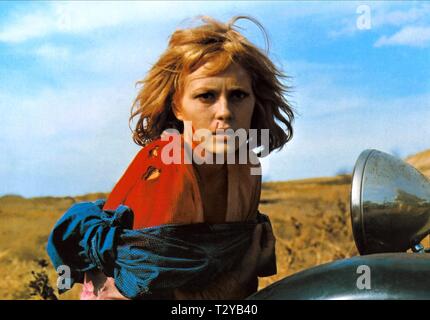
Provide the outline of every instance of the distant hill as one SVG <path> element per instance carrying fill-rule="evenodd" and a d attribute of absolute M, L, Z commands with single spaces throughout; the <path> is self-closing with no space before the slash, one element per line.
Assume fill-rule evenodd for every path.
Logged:
<path fill-rule="evenodd" d="M 408 157 L 406 159 L 407 162 L 412 165 L 425 175 L 430 178 L 430 149 L 425 151 L 424 151 Z"/>

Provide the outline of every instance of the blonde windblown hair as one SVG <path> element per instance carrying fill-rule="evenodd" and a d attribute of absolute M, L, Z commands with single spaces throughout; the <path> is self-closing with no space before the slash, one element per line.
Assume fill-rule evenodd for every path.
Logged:
<path fill-rule="evenodd" d="M 263 31 L 267 44 L 269 39 L 262 25 L 255 19 L 248 16 L 235 16 L 226 24 L 207 16 L 198 16 L 206 23 L 197 27 L 176 30 L 170 37 L 168 47 L 152 67 L 143 80 L 137 82 L 141 87 L 131 109 L 130 123 L 136 116 L 138 119 L 133 134 L 133 139 L 136 144 L 143 146 L 160 137 L 163 130 L 173 128 L 183 133 L 183 123 L 175 117 L 173 110 L 179 106 L 179 102 L 182 95 L 185 76 L 191 73 L 209 61 L 213 62 L 207 75 L 210 76 L 223 71 L 233 62 L 240 64 L 250 74 L 252 81 L 252 87 L 256 100 L 251 122 L 251 129 L 269 129 L 269 152 L 275 149 L 280 149 L 292 138 L 293 132 L 292 123 L 294 119 L 293 109 L 285 97 L 289 92 L 290 87 L 282 83 L 281 78 L 289 78 L 276 67 L 264 52 L 251 43 L 235 29 L 234 23 L 240 19 L 247 19 L 255 23 Z M 258 141 L 257 146 L 262 145 Z"/>

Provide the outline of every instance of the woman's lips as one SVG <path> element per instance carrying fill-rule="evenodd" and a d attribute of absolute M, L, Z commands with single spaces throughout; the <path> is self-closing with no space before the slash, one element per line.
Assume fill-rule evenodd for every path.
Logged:
<path fill-rule="evenodd" d="M 235 135 L 231 134 L 225 133 L 216 133 L 218 134 L 214 134 L 215 139 L 217 140 L 226 141 Z"/>
<path fill-rule="evenodd" d="M 220 127 L 213 131 L 212 134 L 216 141 L 220 141 L 225 142 L 231 137 L 235 135 L 234 134 L 233 128 L 229 127 L 224 127 L 220 128 Z"/>
<path fill-rule="evenodd" d="M 215 135 L 221 134 L 221 135 L 223 134 L 232 135 L 234 132 L 233 128 L 229 127 L 224 127 L 226 128 L 218 128 L 214 131 L 212 131 L 212 134 Z"/>

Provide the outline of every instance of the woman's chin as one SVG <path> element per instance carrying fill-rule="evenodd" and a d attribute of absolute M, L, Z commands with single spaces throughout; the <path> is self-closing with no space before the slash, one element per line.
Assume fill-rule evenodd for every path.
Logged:
<path fill-rule="evenodd" d="M 214 140 L 212 144 L 208 144 L 206 150 L 213 154 L 225 154 L 234 153 L 238 148 L 237 143 L 229 143 L 226 141 L 218 140 Z"/>
<path fill-rule="evenodd" d="M 214 148 L 211 152 L 214 154 L 226 154 L 235 152 L 236 148 L 228 145 L 227 143 L 217 143 Z"/>
<path fill-rule="evenodd" d="M 220 137 L 214 137 L 206 142 L 202 142 L 199 152 L 196 152 L 198 156 L 203 150 L 203 152 L 199 158 L 201 158 L 201 156 L 210 158 L 211 160 L 207 159 L 206 161 L 209 161 L 213 163 L 217 163 L 219 162 L 223 163 L 229 159 L 230 159 L 229 154 L 233 154 L 241 147 L 246 147 L 246 144 L 240 144 L 236 141 L 227 139 L 224 139 Z M 209 153 L 204 156 L 206 151 Z M 237 161 L 233 155 L 235 160 L 232 161 Z"/>

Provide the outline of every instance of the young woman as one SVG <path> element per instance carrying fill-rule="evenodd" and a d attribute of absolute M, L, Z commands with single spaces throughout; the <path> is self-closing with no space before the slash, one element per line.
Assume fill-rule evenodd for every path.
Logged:
<path fill-rule="evenodd" d="M 120 204 L 130 207 L 134 214 L 133 230 L 162 225 L 203 223 L 216 224 L 235 222 L 256 221 L 261 189 L 261 174 L 254 174 L 260 165 L 248 157 L 245 161 L 238 161 L 240 151 L 246 148 L 248 156 L 256 155 L 249 149 L 251 140 L 255 146 L 265 148 L 269 152 L 280 148 L 292 138 L 293 111 L 285 98 L 288 88 L 279 80 L 284 76 L 263 52 L 251 43 L 234 28 L 234 23 L 242 18 L 251 20 L 264 30 L 254 18 L 240 16 L 232 18 L 228 23 L 222 23 L 204 15 L 202 25 L 175 31 L 171 36 L 168 47 L 151 69 L 144 80 L 139 82 L 142 86 L 134 103 L 130 120 L 137 118 L 137 123 L 133 133 L 133 140 L 143 147 L 139 152 L 115 186 L 102 210 L 115 210 Z M 240 264 L 198 290 L 175 289 L 172 297 L 176 299 L 242 299 L 256 291 L 258 286 L 258 276 L 270 275 L 277 271 L 263 271 L 265 265 L 275 260 L 275 241 L 270 223 L 257 223 L 249 247 Z M 86 272 L 81 299 L 121 299 L 125 298 L 117 289 L 113 278 L 95 270 Z M 251 129 L 268 129 L 268 139 L 250 135 Z M 234 155 L 235 162 L 228 162 L 228 155 Z M 243 133 L 237 137 L 233 133 Z"/>

